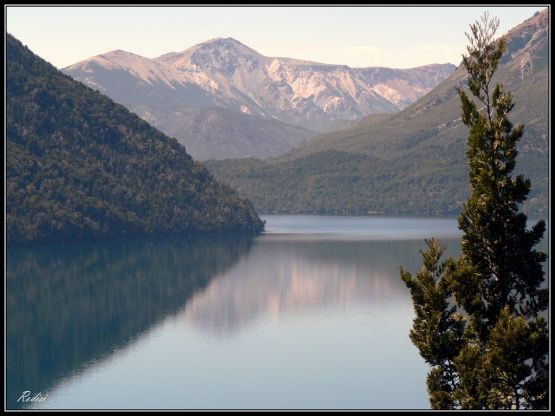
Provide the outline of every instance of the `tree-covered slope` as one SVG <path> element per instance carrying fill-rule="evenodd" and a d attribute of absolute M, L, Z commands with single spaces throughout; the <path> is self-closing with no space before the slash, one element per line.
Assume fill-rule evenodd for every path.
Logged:
<path fill-rule="evenodd" d="M 351 128 L 315 137 L 306 144 L 283 157 L 257 162 L 252 160 L 212 162 L 206 164 L 214 174 L 231 184 L 244 196 L 248 197 L 260 212 L 320 213 L 325 214 L 365 214 L 369 212 L 384 212 L 390 214 L 457 214 L 468 196 L 466 149 L 467 130 L 461 120 L 460 101 L 455 87 L 465 87 L 465 69 L 459 68 L 456 72 L 426 95 L 399 113 L 367 117 Z M 525 207 L 529 213 L 546 213 L 548 206 L 548 87 L 549 83 L 548 56 L 548 9 L 507 32 L 508 50 L 493 82 L 501 81 L 513 95 L 515 106 L 510 119 L 514 124 L 525 123 L 524 135 L 520 142 L 516 171 L 531 179 L 532 191 Z"/>
<path fill-rule="evenodd" d="M 12 36 L 7 35 L 6 124 L 6 187 L 7 240 L 11 243 L 46 242 L 150 234 L 186 234 L 202 232 L 255 232 L 263 229 L 263 224 L 249 202 L 239 198 L 231 188 L 216 181 L 203 165 L 195 162 L 175 139 L 166 136 L 120 105 L 56 70 L 53 66 L 35 55 Z"/>

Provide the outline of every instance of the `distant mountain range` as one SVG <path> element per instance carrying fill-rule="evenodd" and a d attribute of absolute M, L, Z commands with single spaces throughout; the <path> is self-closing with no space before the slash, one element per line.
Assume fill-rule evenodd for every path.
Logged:
<path fill-rule="evenodd" d="M 461 121 L 460 100 L 455 87 L 466 87 L 466 71 L 460 66 L 456 71 L 426 95 L 398 113 L 369 115 L 352 127 L 312 138 L 308 143 L 285 156 L 264 161 L 253 159 L 233 161 L 210 162 L 206 165 L 218 176 L 224 179 L 252 201 L 259 212 L 269 213 L 274 212 L 335 214 L 366 214 L 370 212 L 384 212 L 390 214 L 457 214 L 469 193 L 467 171 L 466 147 L 468 131 Z M 525 208 L 530 212 L 546 214 L 548 209 L 549 149 L 548 125 L 549 103 L 549 18 L 547 9 L 527 20 L 507 33 L 508 49 L 493 81 L 501 81 L 513 94 L 515 106 L 510 115 L 512 123 L 525 123 L 524 137 L 520 141 L 516 169 L 531 179 L 532 190 Z"/>
<path fill-rule="evenodd" d="M 263 230 L 263 224 L 249 202 L 239 198 L 231 188 L 215 180 L 205 167 L 192 159 L 176 140 L 168 137 L 122 106 L 65 75 L 37 56 L 8 33 L 7 38 L 6 65 L 6 237 L 9 243 L 46 243 L 111 237 L 169 234 L 189 235 L 199 233 L 257 232 Z"/>
<path fill-rule="evenodd" d="M 302 143 L 316 131 L 328 131 L 343 127 L 371 113 L 396 112 L 423 96 L 455 70 L 453 64 L 435 64 L 411 69 L 371 68 L 353 68 L 343 65 L 329 65 L 286 58 L 266 57 L 232 38 L 218 38 L 199 44 L 179 53 L 173 52 L 151 59 L 119 50 L 96 56 L 63 69 L 65 73 L 119 102 L 162 131 L 175 137 L 184 144 L 193 156 L 200 159 L 223 159 L 249 156 L 262 158 L 280 155 Z"/>

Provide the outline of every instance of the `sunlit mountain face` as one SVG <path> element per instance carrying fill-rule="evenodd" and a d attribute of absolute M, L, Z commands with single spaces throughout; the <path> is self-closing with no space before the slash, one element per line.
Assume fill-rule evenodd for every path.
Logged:
<path fill-rule="evenodd" d="M 202 160 L 250 157 L 263 158 L 278 156 L 303 143 L 318 132 L 342 128 L 371 113 L 396 112 L 420 98 L 454 71 L 456 66 L 449 64 L 435 64 L 409 69 L 398 69 L 378 67 L 352 68 L 345 65 L 331 65 L 280 57 L 267 57 L 232 38 L 219 38 L 207 41 L 180 52 L 172 52 L 153 59 L 118 50 L 92 57 L 63 69 L 65 73 L 119 102 L 162 131 L 178 139 L 194 157 Z"/>
<path fill-rule="evenodd" d="M 109 81 L 110 72 L 114 76 L 125 73 L 139 84 L 164 87 L 175 92 L 180 88 L 195 87 L 211 102 L 239 112 L 277 118 L 283 121 L 301 124 L 312 121 L 353 120 L 371 113 L 398 111 L 422 96 L 456 69 L 454 64 L 435 64 L 409 69 L 395 69 L 382 67 L 352 68 L 345 65 L 331 65 L 289 58 L 264 56 L 233 38 L 216 38 L 194 46 L 179 53 L 173 52 L 151 59 L 119 50 L 96 56 L 65 68 L 64 72 L 94 87 L 100 88 L 109 95 L 116 93 Z"/>

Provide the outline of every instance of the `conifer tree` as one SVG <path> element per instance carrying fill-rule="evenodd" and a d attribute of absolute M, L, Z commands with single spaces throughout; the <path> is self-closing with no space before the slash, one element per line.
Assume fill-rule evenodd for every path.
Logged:
<path fill-rule="evenodd" d="M 427 241 L 428 250 L 422 253 L 424 265 L 414 277 L 402 267 L 401 277 L 411 292 L 416 314 L 410 336 L 425 360 L 432 366 L 427 382 L 432 409 L 538 409 L 548 407 L 548 333 L 546 320 L 541 316 L 548 306 L 547 289 L 541 287 L 544 280 L 542 265 L 547 255 L 534 249 L 545 233 L 545 222 L 540 221 L 530 229 L 526 228 L 527 216 L 518 210 L 530 191 L 530 182 L 521 175 L 513 176 L 517 153 L 516 146 L 524 131 L 524 125 L 513 126 L 507 117 L 513 106 L 512 95 L 498 82 L 492 90 L 492 78 L 506 49 L 506 39 L 493 40 L 500 21 L 485 14 L 470 27 L 468 55 L 463 56 L 463 64 L 468 73 L 468 85 L 472 98 L 459 88 L 463 123 L 469 127 L 467 154 L 470 170 L 469 174 L 471 194 L 458 218 L 459 227 L 463 232 L 460 258 L 441 261 L 444 247 L 434 239 Z"/>

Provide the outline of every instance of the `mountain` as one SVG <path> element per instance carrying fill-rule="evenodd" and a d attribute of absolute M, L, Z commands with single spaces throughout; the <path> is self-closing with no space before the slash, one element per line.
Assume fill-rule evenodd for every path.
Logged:
<path fill-rule="evenodd" d="M 316 134 L 309 130 L 270 119 L 266 119 L 246 114 L 239 114 L 220 107 L 214 107 L 193 111 L 186 117 L 179 117 L 177 123 L 168 122 L 166 132 L 173 137 L 181 137 L 180 142 L 184 143 L 188 152 L 196 158 L 201 160 L 216 159 L 216 160 L 249 157 L 265 158 L 278 156 L 301 144 L 307 139 Z"/>
<path fill-rule="evenodd" d="M 434 65 L 404 70 L 385 68 L 351 68 L 345 65 L 331 65 L 293 59 L 264 56 L 232 38 L 218 38 L 197 45 L 180 53 L 170 53 L 154 59 L 158 63 L 164 63 L 181 74 L 181 79 L 191 82 L 210 92 L 229 108 L 261 116 L 274 117 L 286 122 L 301 124 L 339 120 L 354 120 L 375 112 L 394 112 L 413 102 L 450 74 L 455 68 L 454 64 Z"/>
<path fill-rule="evenodd" d="M 448 78 L 422 98 L 398 113 L 373 115 L 363 119 L 351 128 L 318 136 L 286 156 L 265 161 L 251 159 L 223 162 L 212 162 L 207 165 L 215 174 L 232 185 L 252 201 L 260 212 L 275 212 L 343 214 L 365 214 L 369 212 L 384 212 L 390 214 L 456 214 L 469 194 L 466 152 L 467 127 L 462 124 L 459 98 L 455 87 L 466 87 L 466 73 L 462 65 Z M 514 124 L 525 123 L 525 129 L 519 147 L 516 169 L 531 179 L 532 191 L 525 207 L 529 212 L 548 213 L 548 137 L 549 83 L 548 60 L 549 41 L 548 32 L 548 13 L 547 8 L 507 33 L 508 49 L 493 81 L 501 81 L 513 94 L 515 106 L 509 117 Z"/>
<path fill-rule="evenodd" d="M 343 127 L 370 113 L 398 111 L 419 98 L 444 79 L 456 68 L 452 64 L 432 65 L 410 69 L 370 68 L 353 68 L 343 65 L 329 65 L 286 58 L 266 57 L 232 38 L 218 38 L 200 44 L 179 53 L 173 52 L 151 59 L 119 50 L 96 56 L 63 69 L 65 73 L 119 102 L 167 134 L 173 135 L 190 150 L 194 157 L 222 159 L 229 158 L 229 154 L 212 146 L 212 142 L 226 143 L 232 154 L 270 157 L 285 153 L 302 142 L 315 131 L 326 131 Z M 214 107 L 228 110 L 234 113 L 234 135 L 228 136 L 225 123 L 213 128 L 221 133 L 217 136 L 206 136 L 203 131 L 189 131 L 191 123 L 208 124 L 200 121 L 206 110 Z M 246 153 L 243 147 L 246 136 L 252 135 L 252 127 L 257 123 L 255 130 L 264 131 L 272 130 L 272 135 L 262 134 L 259 141 L 252 141 Z M 227 113 L 228 122 L 232 113 Z"/>
<path fill-rule="evenodd" d="M 216 181 L 204 166 L 194 161 L 177 141 L 166 136 L 120 105 L 65 75 L 34 54 L 9 34 L 7 38 L 6 119 L 6 210 L 7 241 L 11 243 L 62 242 L 73 240 L 151 234 L 180 234 L 232 232 L 258 232 L 264 225 L 248 201 L 240 199 L 231 188 Z"/>

